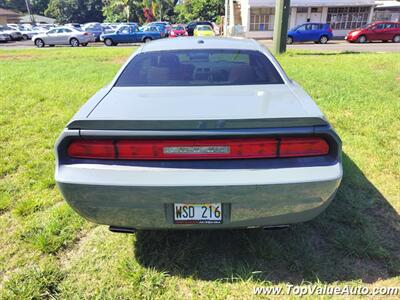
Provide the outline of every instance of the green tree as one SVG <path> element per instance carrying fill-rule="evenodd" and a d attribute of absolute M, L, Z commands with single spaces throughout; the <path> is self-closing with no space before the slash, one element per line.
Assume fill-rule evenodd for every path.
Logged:
<path fill-rule="evenodd" d="M 107 22 L 143 22 L 144 18 L 143 10 L 144 6 L 142 1 L 126 0 L 104 0 L 103 7 L 103 14 Z"/>
<path fill-rule="evenodd" d="M 177 22 L 181 23 L 185 23 L 189 22 L 193 20 L 198 20 L 217 21 L 224 12 L 224 0 L 188 0 L 180 4 L 175 6 L 175 14 Z"/>
<path fill-rule="evenodd" d="M 34 14 L 44 15 L 45 10 L 47 9 L 49 4 L 50 0 L 29 0 L 31 11 Z"/>
<path fill-rule="evenodd" d="M 144 9 L 150 9 L 155 19 L 160 20 L 173 21 L 175 15 L 174 8 L 178 0 L 108 0 L 103 0 L 103 14 L 105 18 L 108 22 L 127 21 L 132 21 L 141 23 L 145 22 Z"/>
<path fill-rule="evenodd" d="M 102 0 L 50 0 L 48 7 L 45 12 L 46 15 L 50 17 L 56 18 L 59 23 L 63 23 L 76 22 L 80 23 L 91 22 L 99 22 L 103 21 L 102 8 L 103 7 Z"/>

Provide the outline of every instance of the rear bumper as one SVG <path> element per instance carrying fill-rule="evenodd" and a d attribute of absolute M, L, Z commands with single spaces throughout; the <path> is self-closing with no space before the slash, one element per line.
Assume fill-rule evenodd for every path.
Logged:
<path fill-rule="evenodd" d="M 243 228 L 254 226 L 281 225 L 307 221 L 315 217 L 325 209 L 333 198 L 342 178 L 342 164 L 338 163 L 328 166 L 270 169 L 185 169 L 155 168 L 131 166 L 90 164 L 82 164 L 60 165 L 56 171 L 56 181 L 66 201 L 81 215 L 87 219 L 97 223 L 125 227 L 132 227 L 140 229 L 195 229 L 218 228 Z M 173 203 L 223 203 L 223 224 L 192 224 L 178 225 L 173 222 Z"/>

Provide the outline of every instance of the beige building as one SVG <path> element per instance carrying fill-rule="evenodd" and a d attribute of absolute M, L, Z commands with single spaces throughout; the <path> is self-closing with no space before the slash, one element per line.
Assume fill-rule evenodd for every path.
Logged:
<path fill-rule="evenodd" d="M 0 24 L 15 23 L 19 23 L 19 21 L 20 15 L 17 13 L 11 10 L 0 8 Z"/>
<path fill-rule="evenodd" d="M 335 36 L 344 36 L 349 31 L 364 25 L 372 21 L 375 4 L 375 0 L 291 0 L 291 4 L 289 20 L 289 28 L 308 22 L 313 22 L 330 23 Z M 244 36 L 252 38 L 272 38 L 275 16 L 275 8 L 276 0 L 227 0 L 228 7 L 226 17 L 228 21 L 226 25 L 228 32 L 241 32 Z"/>

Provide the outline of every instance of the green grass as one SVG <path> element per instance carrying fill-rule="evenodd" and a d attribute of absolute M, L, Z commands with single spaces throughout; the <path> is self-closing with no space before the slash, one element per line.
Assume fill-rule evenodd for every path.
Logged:
<path fill-rule="evenodd" d="M 92 298 L 104 299 L 151 298 L 252 298 L 252 288 L 257 285 L 284 286 L 288 283 L 307 284 L 400 286 L 400 141 L 400 53 L 384 54 L 290 52 L 278 58 L 288 75 L 302 85 L 312 96 L 334 126 L 343 140 L 344 178 L 336 198 L 327 211 L 311 222 L 293 226 L 290 230 L 274 232 L 248 231 L 153 232 L 130 235 L 108 233 L 107 227 L 94 225 L 82 219 L 63 202 L 53 180 L 54 164 L 53 144 L 64 125 L 88 98 L 111 79 L 124 61 L 132 52 L 132 48 L 88 48 L 84 49 L 55 48 L 45 49 L 0 51 L 0 299 L 55 298 L 69 299 Z"/>

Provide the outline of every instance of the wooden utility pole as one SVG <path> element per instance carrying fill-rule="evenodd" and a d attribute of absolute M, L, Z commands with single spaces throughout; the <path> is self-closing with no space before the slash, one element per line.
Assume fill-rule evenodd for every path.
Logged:
<path fill-rule="evenodd" d="M 276 0 L 275 15 L 274 29 L 273 38 L 273 50 L 275 54 L 280 54 L 286 52 L 287 36 L 288 26 L 290 7 L 290 0 Z"/>

